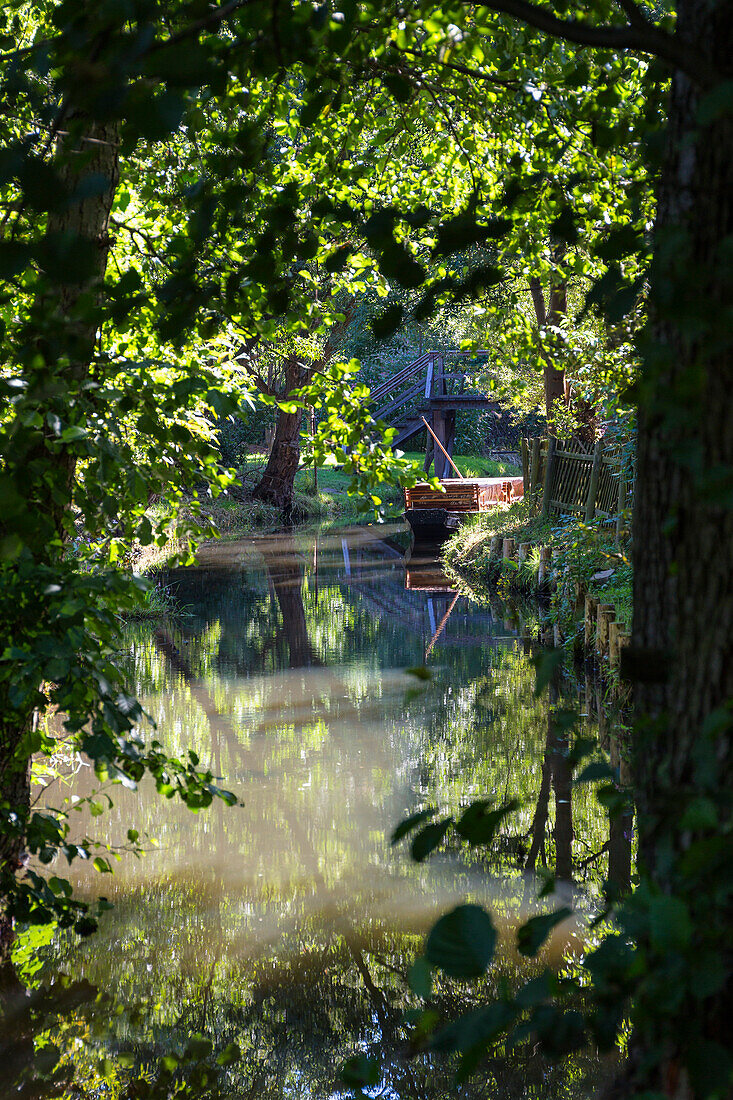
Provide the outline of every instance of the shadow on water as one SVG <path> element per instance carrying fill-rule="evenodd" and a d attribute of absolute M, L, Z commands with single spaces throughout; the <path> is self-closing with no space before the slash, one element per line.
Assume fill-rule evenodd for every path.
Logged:
<path fill-rule="evenodd" d="M 40 953 L 45 963 L 34 983 L 58 980 L 62 972 L 83 989 L 102 989 L 121 1004 L 141 1006 L 133 1018 L 124 1012 L 97 1038 L 69 1025 L 67 1040 L 58 1040 L 62 1067 L 72 1060 L 93 1085 L 98 1058 L 125 1052 L 136 1068 L 181 1047 L 188 1033 L 200 1031 L 240 1046 L 244 1057 L 227 1074 L 226 1096 L 322 1098 L 341 1095 L 336 1067 L 353 1052 L 379 1052 L 384 1070 L 380 1096 L 437 1098 L 457 1095 L 451 1062 L 411 1051 L 403 1012 L 419 1003 L 408 987 L 407 972 L 437 915 L 467 897 L 489 907 L 500 933 L 500 950 L 484 982 L 468 986 L 438 978 L 431 1004 L 442 1020 L 483 1001 L 491 990 L 582 952 L 603 879 L 610 871 L 621 885 L 630 873 L 630 821 L 611 832 L 589 785 L 572 786 L 567 757 L 568 733 L 558 735 L 552 715 L 578 687 L 558 674 L 548 697 L 535 698 L 530 649 L 498 607 L 479 606 L 454 588 L 429 550 L 406 560 L 399 548 L 399 529 L 365 527 L 322 533 L 297 531 L 227 544 L 203 551 L 197 565 L 165 578 L 186 615 L 167 624 L 130 626 L 127 635 L 131 676 L 169 751 L 195 751 L 242 801 L 235 809 L 215 806 L 196 816 L 145 787 L 136 793 L 110 788 L 114 805 L 93 821 L 79 812 L 78 829 L 119 845 L 131 824 L 152 840 L 142 861 L 123 856 L 111 878 L 74 865 L 74 885 L 86 897 L 102 891 L 115 904 L 96 935 L 81 943 L 59 935 Z M 448 850 L 419 865 L 388 842 L 392 827 L 406 815 L 434 804 L 449 812 L 481 796 L 521 803 L 488 852 Z M 491 1056 L 460 1096 L 583 1098 L 604 1070 L 590 1055 L 577 1055 L 554 1069 L 526 1048 Z M 560 896 L 573 900 L 577 915 L 559 928 L 541 960 L 523 960 L 514 948 L 516 923 L 535 906 L 534 870 L 556 874 Z M 84 797 L 94 790 L 94 777 L 83 767 L 70 792 Z M 55 790 L 46 797 L 57 804 L 64 792 Z M 428 680 L 409 671 L 428 667 Z"/>

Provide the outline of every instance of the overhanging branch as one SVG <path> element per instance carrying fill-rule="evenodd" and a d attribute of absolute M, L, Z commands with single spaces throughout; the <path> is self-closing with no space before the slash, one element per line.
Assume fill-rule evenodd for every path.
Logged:
<path fill-rule="evenodd" d="M 648 22 L 639 15 L 634 17 L 633 23 L 621 26 L 594 26 L 581 21 L 560 19 L 548 10 L 525 0 L 488 0 L 486 6 L 493 11 L 508 15 L 553 37 L 586 46 L 616 50 L 631 50 L 652 55 L 667 62 L 673 67 L 683 72 L 696 83 L 705 87 L 715 82 L 715 74 L 711 73 L 709 64 L 677 37 Z"/>

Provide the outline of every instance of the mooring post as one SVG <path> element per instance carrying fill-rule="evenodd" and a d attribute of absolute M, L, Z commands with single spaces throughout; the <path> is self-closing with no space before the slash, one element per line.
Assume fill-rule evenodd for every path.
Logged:
<path fill-rule="evenodd" d="M 614 621 L 609 623 L 609 665 L 611 669 L 617 669 L 619 664 L 620 648 L 619 644 L 620 636 L 625 633 L 626 629 L 625 624 L 621 621 Z"/>
<path fill-rule="evenodd" d="M 610 604 L 599 604 L 597 610 L 596 650 L 600 656 L 604 656 L 608 650 L 609 623 L 615 618 L 615 608 Z"/>
<path fill-rule="evenodd" d="M 584 637 L 585 647 L 587 651 L 591 650 L 594 641 L 598 603 L 598 599 L 590 595 L 586 595 L 585 602 Z"/>
<path fill-rule="evenodd" d="M 540 550 L 540 558 L 537 581 L 540 588 L 544 586 L 548 579 L 550 560 L 551 562 L 551 551 L 549 547 L 542 546 Z"/>

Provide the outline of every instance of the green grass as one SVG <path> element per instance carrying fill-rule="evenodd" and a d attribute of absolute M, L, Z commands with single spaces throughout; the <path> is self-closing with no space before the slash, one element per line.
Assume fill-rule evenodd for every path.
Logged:
<path fill-rule="evenodd" d="M 464 477 L 493 477 L 508 474 L 514 475 L 521 474 L 521 469 L 511 462 L 495 460 L 484 456 L 468 455 L 453 455 L 453 460 Z M 425 455 L 421 452 L 405 452 L 406 456 L 422 465 Z M 451 470 L 451 476 L 455 476 Z"/>

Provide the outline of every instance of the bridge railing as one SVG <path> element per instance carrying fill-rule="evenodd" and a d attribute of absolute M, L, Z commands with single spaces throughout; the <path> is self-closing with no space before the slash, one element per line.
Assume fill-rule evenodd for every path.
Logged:
<path fill-rule="evenodd" d="M 409 363 L 370 391 L 370 403 L 377 408 L 376 416 L 380 419 L 389 418 L 409 404 L 419 405 L 432 399 L 449 396 L 453 393 L 463 394 L 468 372 L 464 369 L 446 371 L 446 360 L 466 358 L 470 356 L 489 354 L 484 350 L 475 353 L 463 352 L 456 349 L 449 349 L 441 351 L 430 350 Z M 458 384 L 457 392 L 450 384 Z"/>
<path fill-rule="evenodd" d="M 432 356 L 433 352 L 427 352 L 408 364 L 385 381 L 371 390 L 370 397 L 372 403 L 379 402 L 402 386 L 409 380 L 414 380 L 416 372 L 420 374 L 427 368 Z"/>

